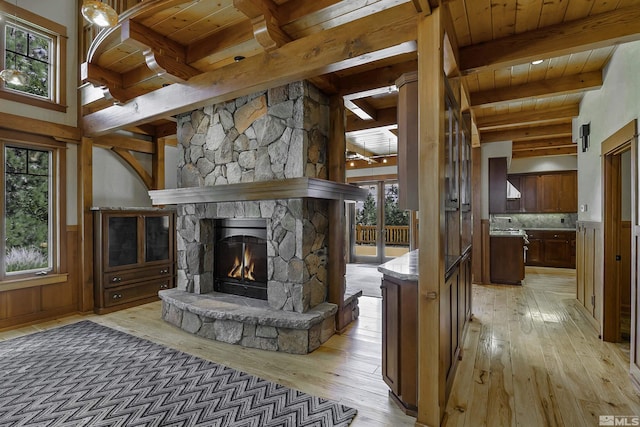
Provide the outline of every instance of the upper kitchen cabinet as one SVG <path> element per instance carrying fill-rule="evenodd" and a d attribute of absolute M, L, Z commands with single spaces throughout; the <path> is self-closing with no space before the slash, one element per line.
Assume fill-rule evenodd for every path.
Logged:
<path fill-rule="evenodd" d="M 548 174 L 540 175 L 538 181 L 538 192 L 540 193 L 538 211 L 546 213 L 558 213 L 577 212 L 577 175 L 576 171 L 567 171 Z"/>
<path fill-rule="evenodd" d="M 501 157 L 499 158 L 489 158 L 488 168 L 489 184 L 489 213 L 503 213 L 507 212 L 507 157 Z"/>
<path fill-rule="evenodd" d="M 503 188 L 497 182 L 491 186 L 492 179 L 490 174 L 490 213 L 570 213 L 577 212 L 577 171 L 562 171 L 536 174 L 508 174 Z M 492 206 L 501 209 L 504 202 L 504 210 L 492 210 Z M 492 193 L 495 200 L 491 203 Z M 491 175 L 491 165 L 489 170 Z M 504 201 L 498 199 L 504 198 Z"/>

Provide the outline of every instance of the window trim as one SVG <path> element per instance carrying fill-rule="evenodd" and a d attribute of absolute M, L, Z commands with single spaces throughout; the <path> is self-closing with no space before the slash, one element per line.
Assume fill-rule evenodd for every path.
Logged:
<path fill-rule="evenodd" d="M 46 149 L 52 151 L 51 180 L 52 193 L 50 197 L 51 220 L 52 224 L 50 239 L 52 243 L 51 261 L 52 266 L 46 275 L 38 275 L 33 270 L 27 273 L 6 275 L 4 254 L 0 258 L 0 291 L 4 290 L 31 287 L 40 284 L 59 283 L 67 272 L 62 270 L 66 263 L 66 178 L 65 174 L 66 150 L 66 145 L 51 138 L 19 132 L 6 132 L 0 131 L 0 159 L 3 165 L 2 170 L 2 190 L 0 194 L 0 206 L 4 206 L 4 153 L 6 145 L 37 149 Z M 4 230 L 0 235 L 4 236 Z M 0 226 L 4 226 L 3 222 Z"/>
<path fill-rule="evenodd" d="M 68 107 L 66 103 L 66 87 L 67 71 L 66 67 L 67 57 L 67 32 L 66 27 L 34 13 L 16 6 L 3 0 L 0 0 L 0 14 L 10 21 L 16 20 L 22 25 L 44 33 L 52 37 L 55 48 L 55 55 L 51 55 L 51 60 L 53 71 L 51 85 L 52 95 L 51 99 L 45 99 L 5 88 L 4 83 L 0 81 L 0 99 L 8 100 L 46 109 L 62 112 L 66 112 Z M 2 46 L 2 55 L 0 55 L 0 68 L 4 69 L 4 61 L 5 53 L 4 46 Z M 4 25 L 0 25 L 1 39 L 4 43 Z"/>

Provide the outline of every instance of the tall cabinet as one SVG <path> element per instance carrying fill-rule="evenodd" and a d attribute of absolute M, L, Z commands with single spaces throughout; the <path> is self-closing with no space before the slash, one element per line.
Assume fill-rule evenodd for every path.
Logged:
<path fill-rule="evenodd" d="M 152 209 L 112 209 L 94 208 L 94 312 L 102 314 L 157 300 L 158 291 L 174 287 L 175 237 L 175 212 L 170 210 Z"/>

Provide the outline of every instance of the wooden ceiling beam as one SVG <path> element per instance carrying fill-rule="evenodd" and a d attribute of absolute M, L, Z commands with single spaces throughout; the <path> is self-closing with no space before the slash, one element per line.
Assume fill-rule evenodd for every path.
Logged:
<path fill-rule="evenodd" d="M 348 132 L 355 131 L 378 128 L 397 124 L 397 108 L 395 107 L 377 110 L 377 120 L 363 120 L 354 115 L 348 115 L 347 118 L 346 131 Z"/>
<path fill-rule="evenodd" d="M 279 17 L 278 8 L 271 0 L 232 0 L 235 7 L 250 19 L 253 29 L 253 33 L 256 40 L 267 52 L 283 46 L 291 40 L 289 36 L 281 29 L 281 21 Z"/>
<path fill-rule="evenodd" d="M 538 98 L 556 95 L 568 94 L 590 90 L 598 89 L 602 86 L 603 80 L 601 71 L 576 74 L 553 79 L 536 81 L 514 86 L 470 93 L 472 107 L 485 106 L 529 98 Z"/>
<path fill-rule="evenodd" d="M 512 152 L 512 159 L 521 158 L 525 158 L 546 156 L 561 155 L 577 155 L 577 146 L 574 145 L 573 147 L 561 147 L 555 148 L 539 149 L 518 151 Z"/>
<path fill-rule="evenodd" d="M 590 16 L 582 19 L 566 22 L 495 40 L 464 47 L 460 49 L 462 73 L 466 74 L 482 71 L 495 70 L 529 62 L 538 59 L 552 58 L 603 47 L 611 46 L 640 39 L 640 6 L 633 6 Z"/>
<path fill-rule="evenodd" d="M 171 81 L 178 82 L 185 81 L 196 75 L 200 74 L 200 71 L 188 65 L 186 61 L 186 48 L 182 45 L 168 38 L 137 22 L 130 19 L 126 19 L 120 23 L 121 31 L 121 42 L 135 46 L 142 51 L 148 67 L 159 76 L 164 77 Z"/>
<path fill-rule="evenodd" d="M 155 153 L 155 144 L 149 141 L 125 136 L 113 133 L 113 134 L 105 135 L 93 138 L 93 143 L 94 145 L 109 149 L 120 149 L 128 151 L 132 151 L 149 154 Z"/>
<path fill-rule="evenodd" d="M 418 67 L 417 59 L 391 65 L 343 77 L 340 80 L 340 94 L 343 95 L 366 92 L 373 89 L 395 85 L 395 81 L 403 74 L 410 72 L 417 71 Z"/>
<path fill-rule="evenodd" d="M 553 125 L 516 129 L 511 129 L 487 132 L 481 132 L 480 137 L 481 143 L 504 141 L 514 141 L 568 136 L 571 137 L 572 133 L 572 124 L 561 124 L 559 125 Z"/>
<path fill-rule="evenodd" d="M 155 132 L 154 136 L 157 138 L 164 138 L 173 136 L 177 135 L 177 122 L 172 121 L 156 126 L 155 128 Z"/>
<path fill-rule="evenodd" d="M 376 120 L 377 118 L 377 110 L 363 98 L 359 99 L 355 99 L 348 102 L 352 102 L 354 104 L 361 110 L 369 116 L 372 120 Z M 347 102 L 348 101 L 345 101 L 345 106 Z"/>
<path fill-rule="evenodd" d="M 309 15 L 313 14 L 335 5 L 341 2 L 341 0 L 316 0 L 312 1 L 306 0 L 290 0 L 285 3 L 278 6 L 278 8 L 281 21 L 282 24 L 287 24 Z"/>
<path fill-rule="evenodd" d="M 572 118 L 579 115 L 579 104 L 541 110 L 534 110 L 488 116 L 476 117 L 476 123 L 479 130 L 483 130 L 498 129 L 502 128 L 536 124 L 548 124 L 566 122 L 570 122 Z"/>
<path fill-rule="evenodd" d="M 559 148 L 567 147 L 576 146 L 572 141 L 571 137 L 562 137 L 564 138 L 559 138 L 540 140 L 514 141 L 512 145 L 512 151 L 534 150 L 538 149 Z"/>
<path fill-rule="evenodd" d="M 432 13 L 431 6 L 429 0 L 412 0 L 417 12 L 425 15 L 429 15 Z"/>
<path fill-rule="evenodd" d="M 250 21 L 244 20 L 235 25 L 225 28 L 191 44 L 187 47 L 186 58 L 186 63 L 191 64 L 205 58 L 215 52 L 220 52 L 234 47 L 239 44 L 245 43 L 254 38 L 253 27 Z"/>
<path fill-rule="evenodd" d="M 291 42 L 273 52 L 264 52 L 213 71 L 203 73 L 183 83 L 166 86 L 148 94 L 138 96 L 125 105 L 111 107 L 87 115 L 82 119 L 86 136 L 101 135 L 115 130 L 192 110 L 201 106 L 222 102 L 252 93 L 295 81 L 333 72 L 394 56 L 416 51 L 417 29 L 413 4 L 405 3 L 397 6 L 333 28 L 329 31 L 322 31 Z"/>

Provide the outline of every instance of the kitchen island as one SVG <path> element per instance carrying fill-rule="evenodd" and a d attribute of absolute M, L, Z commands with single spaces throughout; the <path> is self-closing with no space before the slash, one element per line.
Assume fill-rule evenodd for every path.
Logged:
<path fill-rule="evenodd" d="M 520 285 L 525 276 L 525 261 L 527 248 L 526 243 L 528 243 L 525 231 L 521 229 L 510 229 L 506 230 L 490 230 L 490 274 L 491 282 L 497 284 L 511 284 Z"/>
<path fill-rule="evenodd" d="M 415 250 L 379 266 L 377 270 L 383 273 L 382 286 L 382 377 L 390 388 L 389 395 L 407 414 L 415 416 L 417 409 L 417 391 L 418 369 L 417 360 L 418 346 L 419 251 Z M 467 324 L 471 314 L 471 251 L 467 250 L 463 255 L 457 257 L 446 271 L 445 278 L 436 297 L 439 303 L 440 317 L 439 331 L 440 343 L 432 343 L 439 348 L 441 367 L 446 374 L 446 396 L 450 391 L 456 367 L 461 357 L 461 351 Z M 435 276 L 428 279 L 434 280 Z"/>

